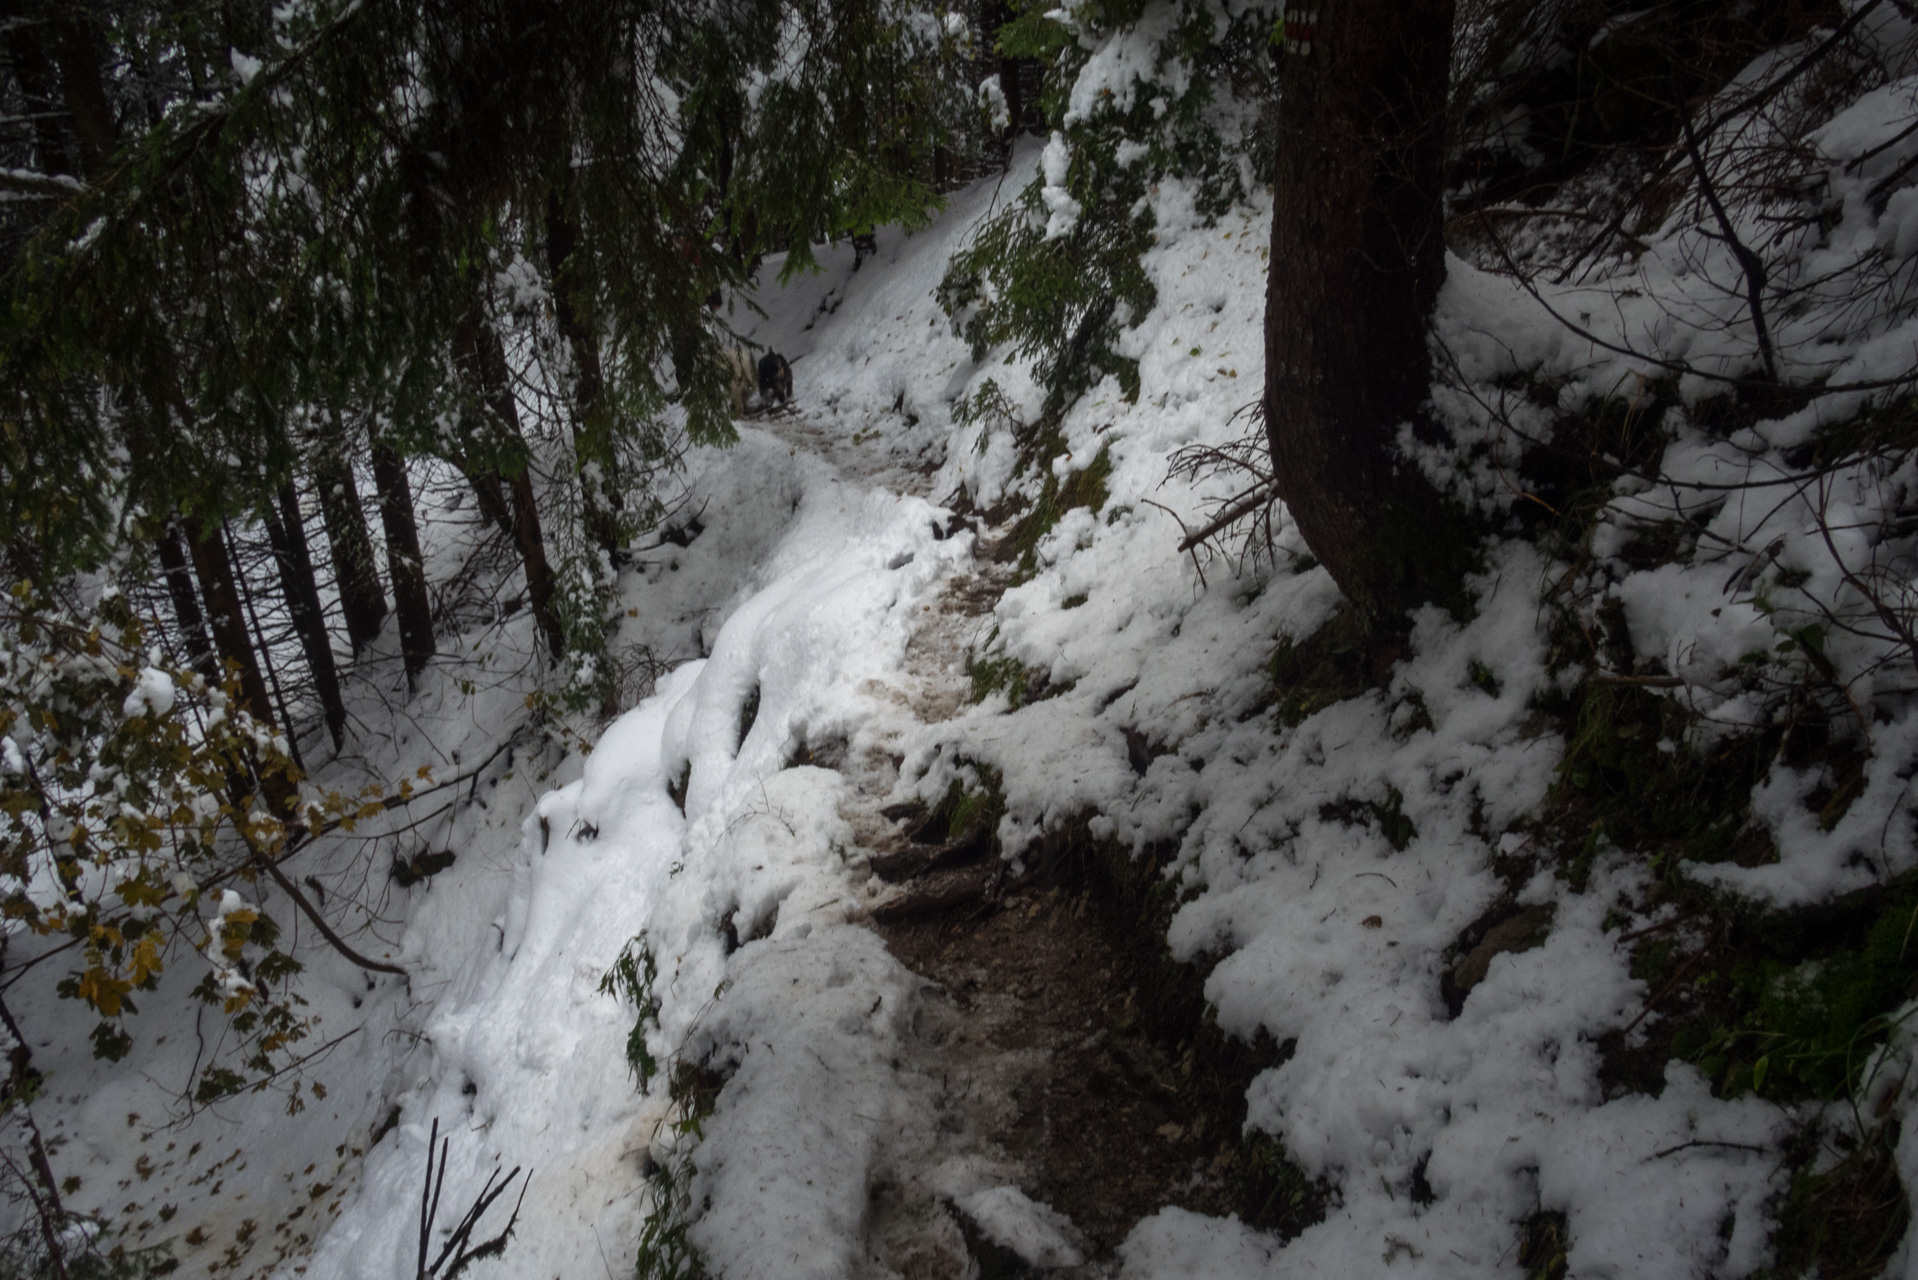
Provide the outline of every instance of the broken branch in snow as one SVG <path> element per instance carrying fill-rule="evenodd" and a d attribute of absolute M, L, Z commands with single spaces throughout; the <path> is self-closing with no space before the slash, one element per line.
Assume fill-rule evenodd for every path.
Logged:
<path fill-rule="evenodd" d="M 299 889 L 278 867 L 275 861 L 257 854 L 253 863 L 264 870 L 310 920 L 325 940 L 337 953 L 359 967 L 368 970 L 406 976 L 408 971 L 399 966 L 371 959 L 354 950 L 326 921 L 318 909 L 303 895 Z"/>
<path fill-rule="evenodd" d="M 502 1255 L 514 1230 L 530 1179 L 530 1172 L 523 1182 L 512 1214 L 503 1230 L 497 1236 L 471 1247 L 471 1235 L 482 1217 L 510 1186 L 522 1170 L 517 1165 L 495 1186 L 500 1171 L 494 1167 L 477 1197 L 454 1228 L 430 1266 L 427 1262 L 432 1226 L 436 1218 L 446 1170 L 451 1139 L 438 1138 L 438 1121 L 435 1117 L 429 1138 L 427 1167 L 421 1207 L 417 1280 L 452 1280 L 476 1260 Z M 435 1173 L 435 1146 L 439 1151 Z"/>
<path fill-rule="evenodd" d="M 1249 496 L 1229 506 L 1225 511 L 1199 530 L 1188 533 L 1176 549 L 1182 553 L 1187 552 L 1237 521 L 1250 514 L 1262 504 L 1274 501 L 1276 496 L 1268 485 L 1261 485 Z"/>

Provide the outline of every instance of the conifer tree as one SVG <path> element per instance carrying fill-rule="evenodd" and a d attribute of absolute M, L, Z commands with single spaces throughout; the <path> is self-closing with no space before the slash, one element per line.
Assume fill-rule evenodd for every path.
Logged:
<path fill-rule="evenodd" d="M 1266 320 L 1265 418 L 1277 490 L 1305 540 L 1365 620 L 1393 625 L 1411 608 L 1442 592 L 1461 570 L 1467 550 L 1430 484 L 1396 457 L 1396 432 L 1418 414 L 1430 391 L 1427 322 L 1444 276 L 1443 195 L 1445 120 L 1454 4 L 1452 0 L 1362 1 L 1326 6 L 1310 28 L 1289 19 L 1275 145 L 1274 203 Z"/>
<path fill-rule="evenodd" d="M 244 1030 L 244 1059 L 206 1065 L 195 1096 L 214 1099 L 273 1069 L 306 1031 L 285 985 L 299 970 L 269 913 L 235 887 L 271 882 L 336 951 L 370 970 L 398 971 L 352 950 L 279 866 L 285 856 L 366 806 L 336 795 L 302 803 L 291 726 L 278 711 L 245 604 L 271 594 L 233 562 L 226 525 L 277 524 L 284 591 L 315 672 L 330 657 L 296 536 L 301 473 L 317 487 L 350 638 L 363 647 L 387 609 L 353 484 L 353 467 L 368 464 L 379 490 L 402 647 L 413 676 L 435 647 L 406 472 L 409 458 L 446 457 L 471 477 L 487 518 L 510 523 L 544 645 L 588 698 L 606 687 L 603 562 L 654 510 L 629 482 L 674 455 L 681 440 L 729 440 L 721 334 L 704 302 L 777 247 L 802 271 L 815 244 L 842 230 L 926 213 L 934 130 L 903 106 L 933 82 L 938 43 L 882 0 L 751 0 L 723 12 L 689 1 L 345 0 L 165 9 L 20 0 L 2 32 L 0 94 L 25 124 L 0 127 L 7 201 L 0 218 L 0 539 L 13 577 L 0 654 L 0 722 L 38 771 L 0 775 L 0 836 L 9 868 L 73 885 L 86 865 L 139 869 L 85 905 L 10 896 L 6 911 L 39 932 L 89 938 L 61 990 L 101 1014 L 96 1049 L 124 1053 L 131 992 L 150 989 L 177 941 L 199 947 L 214 967 L 197 990 Z M 165 639 L 124 603 L 67 589 L 83 574 L 137 578 L 158 572 L 184 652 L 147 653 Z M 567 354 L 568 380 L 540 383 L 539 343 Z M 201 926 L 208 885 L 234 888 L 215 925 Z M 522 423 L 514 399 L 522 392 L 540 403 Z"/>
<path fill-rule="evenodd" d="M 336 749 L 343 745 L 346 714 L 311 557 L 297 492 L 289 481 L 275 496 L 275 503 L 262 514 L 281 581 L 282 593 L 322 705 L 325 722 Z"/>

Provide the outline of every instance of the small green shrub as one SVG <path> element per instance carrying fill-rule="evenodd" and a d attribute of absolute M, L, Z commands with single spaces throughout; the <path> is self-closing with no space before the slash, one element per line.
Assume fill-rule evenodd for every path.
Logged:
<path fill-rule="evenodd" d="M 648 1087 L 658 1070 L 658 1064 L 647 1045 L 647 1033 L 658 1026 L 659 1001 L 655 991 L 657 964 L 654 955 L 643 939 L 636 937 L 627 944 L 610 970 L 603 976 L 599 988 L 602 994 L 615 995 L 633 1004 L 637 1010 L 637 1017 L 627 1039 L 625 1055 L 642 1091 Z"/>
<path fill-rule="evenodd" d="M 955 777 L 946 793 L 929 813 L 921 829 L 925 836 L 943 835 L 944 840 L 956 840 L 983 821 L 989 830 L 995 829 L 1006 808 L 1002 776 L 998 770 L 989 766 L 974 766 L 975 781 L 971 787 Z"/>
<path fill-rule="evenodd" d="M 1086 467 L 1072 472 L 1062 481 L 1047 468 L 1041 492 L 1033 506 L 1014 526 L 1008 535 L 1003 554 L 1009 559 L 1016 553 L 1019 570 L 1015 580 L 1028 580 L 1037 570 L 1037 546 L 1045 535 L 1051 531 L 1066 512 L 1078 507 L 1087 507 L 1096 515 L 1103 510 L 1109 497 L 1108 483 L 1112 470 L 1109 446 L 1104 446 Z M 1037 439 L 1033 461 L 1043 466 L 1064 449 L 1064 442 L 1053 433 Z"/>
<path fill-rule="evenodd" d="M 1875 1049 L 1899 1025 L 1901 1009 L 1918 978 L 1918 890 L 1909 886 L 1886 902 L 1859 942 L 1844 943 L 1830 955 L 1792 963 L 1777 959 L 1746 958 L 1726 967 L 1734 1014 L 1707 1028 L 1696 1024 L 1682 1029 L 1673 1041 L 1673 1054 L 1694 1062 L 1724 1097 L 1752 1092 L 1776 1101 L 1855 1098 L 1862 1092 L 1862 1075 Z"/>

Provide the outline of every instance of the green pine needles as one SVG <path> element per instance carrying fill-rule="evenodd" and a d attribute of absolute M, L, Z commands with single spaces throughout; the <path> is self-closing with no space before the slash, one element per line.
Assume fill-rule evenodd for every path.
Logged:
<path fill-rule="evenodd" d="M 1035 376 L 1046 391 L 1045 413 L 1054 416 L 1108 376 L 1130 401 L 1140 393 L 1137 360 L 1123 353 L 1122 335 L 1154 307 L 1158 294 L 1143 259 L 1158 235 L 1154 201 L 1160 180 L 1171 175 L 1193 183 L 1198 216 L 1210 220 L 1245 198 L 1256 176 L 1258 122 L 1270 89 L 1263 45 L 1270 15 L 1252 9 L 1233 17 L 1208 0 L 1090 0 L 1069 10 L 1031 8 L 999 30 L 997 48 L 1005 57 L 1037 60 L 1047 67 L 1041 105 L 1051 131 L 1038 176 L 955 257 L 938 295 L 958 331 L 971 342 L 976 361 L 998 346 L 1033 362 Z"/>

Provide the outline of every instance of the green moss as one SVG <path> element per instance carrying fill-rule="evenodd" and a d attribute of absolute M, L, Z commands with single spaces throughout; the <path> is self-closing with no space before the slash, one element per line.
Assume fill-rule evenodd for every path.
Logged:
<path fill-rule="evenodd" d="M 1843 940 L 1831 954 L 1793 963 L 1782 959 L 1744 958 L 1723 967 L 1719 979 L 1729 984 L 1726 1012 L 1713 1026 L 1687 1026 L 1673 1040 L 1673 1054 L 1694 1062 L 1724 1097 L 1754 1092 L 1776 1101 L 1857 1097 L 1872 1050 L 1887 1038 L 1918 976 L 1918 888 L 1909 884 L 1881 907 L 1860 939 Z"/>
<path fill-rule="evenodd" d="M 1015 525 L 1008 535 L 1005 555 L 1018 557 L 1018 580 L 1029 579 L 1037 570 L 1037 545 L 1066 512 L 1078 507 L 1087 507 L 1096 515 L 1102 511 L 1109 497 L 1108 482 L 1112 469 L 1110 446 L 1104 446 L 1086 467 L 1069 473 L 1063 481 L 1053 474 L 1048 464 L 1051 458 L 1063 451 L 1063 442 L 1055 436 L 1037 441 L 1036 463 L 1047 467 L 1041 494 L 1033 506 Z"/>
<path fill-rule="evenodd" d="M 1369 684 L 1367 636 L 1355 613 L 1343 609 L 1311 635 L 1301 640 L 1280 639 L 1269 664 L 1272 703 L 1276 704 L 1276 718 L 1283 727 L 1296 726 L 1320 710 L 1363 693 Z"/>
<path fill-rule="evenodd" d="M 926 836 L 942 835 L 945 840 L 956 840 L 979 823 L 986 823 L 988 831 L 995 829 L 1006 808 L 1002 776 L 998 770 L 990 766 L 973 766 L 972 786 L 956 777 L 938 804 L 933 807 L 921 829 Z"/>

